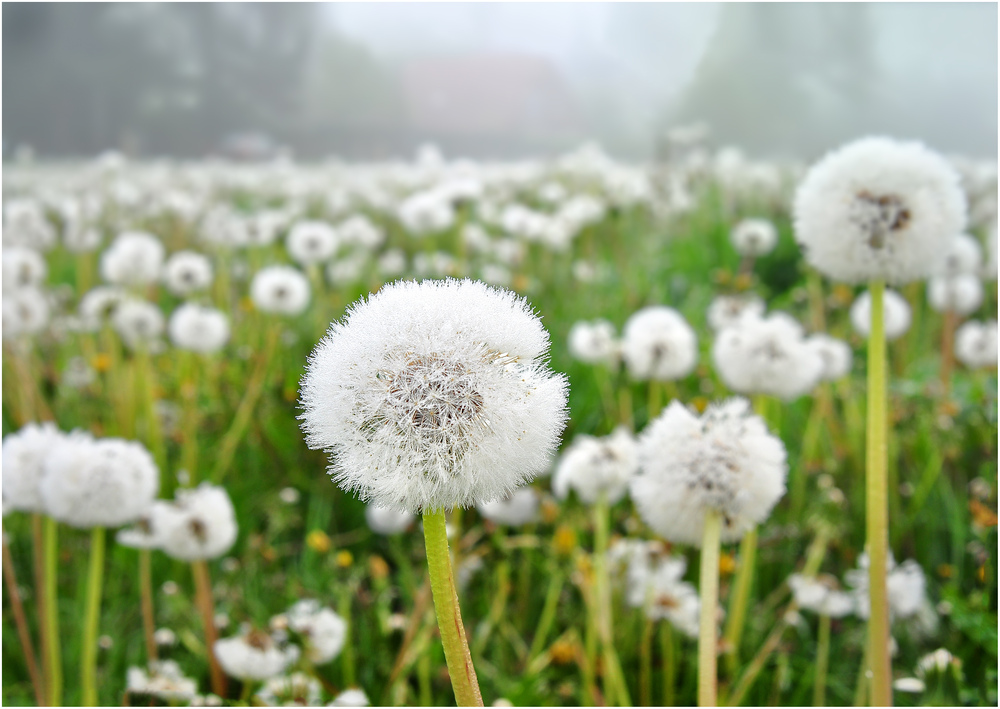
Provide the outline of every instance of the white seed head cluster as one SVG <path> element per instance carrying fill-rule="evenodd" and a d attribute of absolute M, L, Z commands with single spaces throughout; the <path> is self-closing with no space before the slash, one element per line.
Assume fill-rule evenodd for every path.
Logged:
<path fill-rule="evenodd" d="M 35 287 L 24 287 L 12 292 L 4 292 L 2 299 L 2 336 L 4 340 L 14 340 L 19 338 L 33 336 L 43 332 L 49 324 L 51 311 L 46 293 Z"/>
<path fill-rule="evenodd" d="M 306 639 L 306 655 L 313 664 L 324 664 L 332 660 L 342 651 L 347 635 L 347 622 L 330 608 L 321 607 L 316 600 L 304 599 L 292 606 L 287 613 L 289 627 Z"/>
<path fill-rule="evenodd" d="M 632 608 L 641 608 L 649 619 L 655 621 L 666 620 L 675 628 L 689 637 L 697 637 L 699 628 L 700 596 L 693 585 L 683 581 L 687 566 L 684 557 L 666 554 L 661 543 L 630 539 L 615 541 L 608 551 L 609 567 L 617 571 L 624 567 L 624 594 L 626 603 Z"/>
<path fill-rule="evenodd" d="M 39 486 L 46 513 L 59 521 L 78 528 L 115 527 L 135 521 L 149 510 L 159 489 L 159 471 L 149 452 L 138 442 L 112 438 L 94 439 L 84 436 L 70 436 L 46 456 L 43 466 L 43 475 Z"/>
<path fill-rule="evenodd" d="M 100 329 L 103 323 L 109 320 L 117 307 L 127 296 L 126 291 L 118 286 L 98 286 L 85 293 L 79 302 L 77 310 L 81 329 L 88 331 L 96 331 Z"/>
<path fill-rule="evenodd" d="M 183 250 L 175 253 L 168 258 L 163 269 L 163 280 L 168 290 L 175 295 L 183 297 L 208 288 L 213 280 L 213 270 L 211 262 L 208 257 L 195 251 Z"/>
<path fill-rule="evenodd" d="M 266 681 L 263 688 L 256 695 L 259 705 L 268 706 L 321 706 L 321 684 L 319 680 L 302 672 L 295 672 L 290 675 L 274 677 Z"/>
<path fill-rule="evenodd" d="M 966 316 L 974 312 L 983 301 L 983 289 L 979 276 L 972 273 L 961 273 L 953 276 L 935 276 L 928 281 L 927 290 L 928 301 L 932 309 L 938 312 L 952 312 L 961 316 Z"/>
<path fill-rule="evenodd" d="M 800 324 L 786 313 L 778 312 L 762 318 L 748 316 L 740 319 L 736 325 L 724 329 L 718 333 L 712 348 L 713 361 L 722 380 L 734 392 L 747 395 L 766 394 L 788 401 L 807 393 L 817 384 L 825 366 L 822 357 L 809 343 Z"/>
<path fill-rule="evenodd" d="M 638 465 L 636 441 L 629 430 L 620 426 L 612 435 L 601 438 L 585 435 L 578 435 L 563 453 L 553 475 L 552 482 L 553 493 L 562 500 L 569 494 L 570 489 L 574 490 L 583 502 L 594 505 L 603 495 L 607 503 L 612 504 L 625 497 L 630 482 L 637 471 Z"/>
<path fill-rule="evenodd" d="M 807 345 L 813 348 L 819 355 L 823 365 L 820 375 L 821 381 L 833 381 L 849 375 L 853 362 L 853 353 L 849 345 L 844 341 L 822 333 L 818 333 L 807 338 Z"/>
<path fill-rule="evenodd" d="M 846 145 L 828 154 L 812 167 L 798 188 L 794 205 L 794 222 L 796 237 L 808 262 L 826 275 L 836 280 L 852 283 L 881 279 L 898 284 L 924 278 L 931 274 L 947 250 L 950 241 L 966 227 L 966 201 L 956 172 L 947 161 L 921 144 L 881 138 L 866 138 Z"/>
<path fill-rule="evenodd" d="M 854 601 L 852 596 L 846 592 L 840 591 L 826 578 L 808 577 L 798 574 L 794 574 L 787 580 L 795 601 L 800 608 L 833 618 L 841 618 L 854 612 Z"/>
<path fill-rule="evenodd" d="M 138 667 L 129 667 L 126 676 L 126 692 L 132 694 L 145 695 L 158 698 L 167 702 L 189 702 L 196 696 L 198 687 L 196 680 L 186 677 L 177 662 L 172 660 L 151 661 L 148 671 Z"/>
<path fill-rule="evenodd" d="M 385 234 L 383 230 L 374 224 L 366 217 L 362 215 L 354 215 L 337 226 L 337 233 L 343 243 L 355 245 L 370 250 L 375 249 L 382 245 L 385 240 Z"/>
<path fill-rule="evenodd" d="M 413 522 L 415 516 L 408 511 L 402 511 L 392 508 L 379 507 L 375 505 L 367 505 L 365 514 L 367 523 L 373 532 L 382 535 L 392 535 L 401 533 L 407 530 Z"/>
<path fill-rule="evenodd" d="M 996 368 L 998 361 L 998 324 L 995 320 L 986 322 L 974 321 L 968 321 L 958 328 L 955 335 L 955 355 L 966 366 L 973 369 L 984 368 Z"/>
<path fill-rule="evenodd" d="M 531 487 L 523 487 L 516 490 L 506 499 L 477 504 L 477 509 L 483 517 L 499 525 L 517 527 L 537 522 L 539 509 L 539 497 L 537 491 Z"/>
<path fill-rule="evenodd" d="M 709 326 L 713 331 L 718 332 L 728 327 L 738 324 L 742 318 L 747 316 L 760 318 L 764 316 L 765 310 L 765 303 L 760 297 L 752 294 L 744 295 L 719 295 L 713 298 L 706 313 Z"/>
<path fill-rule="evenodd" d="M 946 251 L 935 267 L 934 275 L 941 276 L 955 276 L 968 273 L 976 273 L 980 270 L 982 259 L 982 247 L 977 239 L 965 233 L 959 233 L 949 243 Z"/>
<path fill-rule="evenodd" d="M 896 291 L 886 288 L 883 297 L 883 322 L 885 337 L 889 341 L 897 339 L 907 332 L 911 323 L 911 309 L 906 299 Z M 856 298 L 850 309 L 850 317 L 851 323 L 856 332 L 864 337 L 869 337 L 871 330 L 871 294 L 867 290 Z"/>
<path fill-rule="evenodd" d="M 576 359 L 589 364 L 603 364 L 611 366 L 616 366 L 620 356 L 620 345 L 616 337 L 614 325 L 608 321 L 601 319 L 589 322 L 581 321 L 574 323 L 569 332 L 568 339 L 568 346 L 570 354 Z"/>
<path fill-rule="evenodd" d="M 905 619 L 917 615 L 926 602 L 926 579 L 923 571 L 917 562 L 911 559 L 897 566 L 891 551 L 887 560 L 887 587 L 889 611 L 891 620 Z M 870 614 L 869 575 L 869 554 L 865 552 L 858 557 L 858 568 L 848 571 L 844 579 L 852 589 L 857 615 L 866 620 Z"/>
<path fill-rule="evenodd" d="M 228 318 L 222 311 L 192 303 L 187 303 L 177 308 L 170 317 L 168 328 L 170 339 L 177 348 L 207 354 L 220 350 L 229 339 L 230 329 Z"/>
<path fill-rule="evenodd" d="M 89 434 L 77 431 L 67 435 L 50 422 L 25 424 L 19 431 L 4 436 L 2 445 L 3 492 L 3 503 L 5 508 L 33 513 L 45 513 L 45 507 L 40 488 L 46 457 L 69 439 L 90 439 Z"/>
<path fill-rule="evenodd" d="M 300 221 L 291 228 L 286 239 L 286 246 L 291 258 L 301 265 L 306 266 L 327 261 L 333 256 L 339 245 L 339 240 L 336 232 L 331 225 L 320 221 Z"/>
<path fill-rule="evenodd" d="M 309 304 L 310 294 L 310 286 L 307 278 L 299 271 L 293 267 L 277 265 L 264 268 L 255 275 L 251 283 L 250 294 L 255 306 L 263 312 L 294 316 L 303 312 Z"/>
<path fill-rule="evenodd" d="M 353 688 L 342 691 L 327 705 L 334 707 L 340 706 L 351 707 L 366 707 L 370 706 L 370 702 L 364 691 L 358 688 Z"/>
<path fill-rule="evenodd" d="M 46 259 L 36 250 L 19 246 L 4 246 L 2 253 L 2 287 L 5 298 L 8 293 L 29 287 L 38 287 L 42 285 L 47 275 L 48 269 Z"/>
<path fill-rule="evenodd" d="M 714 511 L 722 517 L 722 541 L 737 541 L 752 527 L 763 522 L 784 492 L 787 469 L 785 448 L 781 440 L 769 433 L 762 419 L 751 413 L 748 400 L 736 398 L 709 407 L 701 417 L 674 400 L 645 430 L 640 438 L 638 455 L 640 471 L 631 483 L 631 495 L 643 520 L 656 532 L 671 542 L 700 546 L 706 512 Z"/>
<path fill-rule="evenodd" d="M 503 497 L 546 468 L 566 420 L 566 378 L 551 373 L 543 359 L 549 345 L 548 335 L 526 302 L 513 293 L 468 280 L 396 282 L 352 306 L 345 320 L 335 323 L 312 353 L 302 384 L 303 427 L 310 447 L 327 449 L 332 455 L 331 473 L 343 489 L 354 491 L 376 505 L 414 512 L 471 505 Z"/>
<path fill-rule="evenodd" d="M 278 675 L 299 658 L 299 649 L 293 645 L 282 647 L 268 634 L 258 630 L 251 630 L 243 635 L 220 640 L 215 643 L 213 651 L 223 670 L 229 675 L 242 680 L 264 681 Z"/>
<path fill-rule="evenodd" d="M 622 357 L 632 378 L 638 380 L 670 381 L 682 378 L 691 373 L 697 363 L 698 351 L 695 332 L 679 312 L 666 306 L 652 306 L 637 311 L 625 323 L 621 346 Z"/>
<path fill-rule="evenodd" d="M 763 256 L 773 250 L 777 243 L 778 237 L 777 230 L 773 223 L 765 219 L 754 218 L 742 220 L 734 227 L 730 235 L 731 240 L 738 253 L 745 256 Z"/>
<path fill-rule="evenodd" d="M 203 483 L 198 488 L 177 490 L 174 502 L 157 500 L 135 527 L 119 532 L 117 539 L 120 544 L 133 547 L 160 549 L 173 558 L 185 561 L 207 560 L 217 558 L 227 553 L 237 539 L 238 527 L 232 503 L 224 488 Z"/>
<path fill-rule="evenodd" d="M 165 256 L 165 248 L 162 242 L 151 234 L 143 232 L 124 232 L 117 237 L 101 256 L 100 268 L 102 277 L 111 284 L 127 286 L 139 286 L 153 283 L 159 280 Z"/>
<path fill-rule="evenodd" d="M 111 324 L 127 346 L 133 349 L 143 346 L 147 346 L 157 340 L 162 335 L 165 328 L 165 320 L 162 312 L 156 304 L 138 298 L 126 297 L 115 308 L 111 317 Z"/>

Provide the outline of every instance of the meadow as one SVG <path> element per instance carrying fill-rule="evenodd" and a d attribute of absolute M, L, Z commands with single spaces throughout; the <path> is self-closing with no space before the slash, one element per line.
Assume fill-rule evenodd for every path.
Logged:
<path fill-rule="evenodd" d="M 427 147 L 413 161 L 375 164 L 319 163 L 131 162 L 114 153 L 81 163 L 9 165 L 4 171 L 3 435 L 6 442 L 29 422 L 55 421 L 59 429 L 140 441 L 157 463 L 160 500 L 207 481 L 226 489 L 239 535 L 218 557 L 193 563 L 107 540 L 96 645 L 85 630 L 93 534 L 60 523 L 51 561 L 65 705 L 83 703 L 80 664 L 96 651 L 96 704 L 324 704 L 357 687 L 372 705 L 452 705 L 454 701 L 430 596 L 419 519 L 390 535 L 371 529 L 364 504 L 330 480 L 326 452 L 308 449 L 298 420 L 300 383 L 311 350 L 349 305 L 397 279 L 468 277 L 510 289 L 527 299 L 551 337 L 551 368 L 568 376 L 569 412 L 561 452 L 581 436 L 610 437 L 620 425 L 638 435 L 675 398 L 698 412 L 733 395 L 713 360 L 708 308 L 719 295 L 758 296 L 770 312 L 786 312 L 809 333 L 824 332 L 849 344 L 848 373 L 786 400 L 754 393 L 753 406 L 787 450 L 787 490 L 757 529 L 755 560 L 748 561 L 739 543 L 723 544 L 719 561 L 720 705 L 865 705 L 865 620 L 855 609 L 833 618 L 802 608 L 788 580 L 805 569 L 856 599 L 866 593 L 848 581 L 865 547 L 865 427 L 866 339 L 853 328 L 849 310 L 864 288 L 831 281 L 807 265 L 794 236 L 790 204 L 807 165 L 754 162 L 732 148 L 712 152 L 677 135 L 669 160 L 641 166 L 619 164 L 591 145 L 556 159 L 494 164 L 449 160 Z M 697 640 L 663 613 L 628 600 L 635 578 L 601 550 L 632 540 L 658 541 L 627 494 L 607 506 L 607 526 L 577 492 L 553 489 L 558 458 L 531 483 L 538 509 L 521 524 L 500 524 L 475 508 L 451 511 L 449 522 L 462 614 L 486 705 L 693 705 L 697 696 Z M 889 545 L 897 563 L 906 564 L 909 608 L 894 615 L 893 698 L 898 705 L 997 705 L 997 376 L 994 331 L 992 367 L 969 367 L 950 343 L 958 321 L 929 307 L 926 281 L 899 287 L 912 313 L 906 333 L 889 343 Z M 697 334 L 697 361 L 690 372 L 670 382 L 638 380 L 616 356 L 585 363 L 568 345 L 574 324 L 604 319 L 618 339 L 632 314 L 654 304 L 676 309 Z M 4 490 L 5 582 L 12 571 L 44 690 L 50 687 L 51 664 L 43 661 L 40 607 L 41 514 L 10 507 Z M 274 675 L 303 674 L 292 684 L 229 678 L 219 698 L 206 643 L 204 583 L 218 638 L 262 630 L 281 648 L 300 647 Z M 983 302 L 960 319 L 996 321 L 996 165 L 955 159 L 969 206 L 969 233 L 982 247 Z M 132 278 L 142 265 L 107 266 L 108 247 L 125 231 L 153 234 L 169 256 L 188 249 L 207 257 L 213 274 L 204 289 L 181 295 L 159 272 L 147 282 Z M 309 281 L 309 306 L 294 316 L 263 311 L 250 292 L 254 274 L 275 264 L 291 265 Z M 7 584 L 3 612 L 3 702 L 34 706 L 37 697 Z M 221 311 L 229 326 L 223 345 L 205 353 L 179 347 L 164 322 L 188 300 Z M 346 620 L 346 637 L 333 658 L 316 662 L 309 637 L 296 630 L 289 608 L 311 598 Z M 190 681 L 175 693 L 151 697 L 131 668 L 147 669 L 152 650 Z M 745 218 L 768 220 L 778 238 L 772 250 L 753 258 L 733 247 L 733 229 Z M 139 330 L 114 319 L 114 309 L 129 298 L 153 303 L 165 321 Z M 681 579 L 698 586 L 699 550 L 661 541 L 651 554 L 685 561 Z M 297 224 L 325 234 L 334 233 L 332 251 L 315 255 L 288 247 Z M 117 288 L 95 311 L 80 306 L 95 287 Z M 43 271 L 27 256 L 8 271 L 8 255 L 19 247 L 42 255 Z M 622 676 L 617 681 L 601 635 L 606 622 Z M 612 584 L 608 608 L 594 595 L 605 569 Z M 938 664 L 923 660 L 941 648 L 949 655 Z"/>

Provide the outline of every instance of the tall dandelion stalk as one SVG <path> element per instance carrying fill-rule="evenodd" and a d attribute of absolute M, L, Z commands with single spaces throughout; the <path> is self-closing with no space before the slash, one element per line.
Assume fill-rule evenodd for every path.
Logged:
<path fill-rule="evenodd" d="M 343 321 L 334 323 L 311 355 L 302 386 L 303 425 L 309 446 L 332 452 L 331 473 L 344 490 L 359 492 L 376 506 L 423 514 L 429 576 L 441 639 L 455 696 L 460 705 L 483 705 L 461 615 L 445 530 L 445 511 L 502 498 L 546 467 L 565 423 L 567 387 L 564 377 L 552 374 L 543 359 L 550 339 L 526 301 L 510 292 L 468 280 L 396 282 L 354 304 Z"/>

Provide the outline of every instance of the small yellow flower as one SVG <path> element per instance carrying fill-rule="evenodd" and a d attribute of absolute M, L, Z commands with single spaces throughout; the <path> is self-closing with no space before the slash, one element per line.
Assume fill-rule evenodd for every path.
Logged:
<path fill-rule="evenodd" d="M 750 288 L 753 282 L 752 276 L 749 274 L 739 274 L 735 280 L 735 286 L 738 291 L 744 291 Z"/>
<path fill-rule="evenodd" d="M 253 302 L 251 298 L 245 295 L 240 301 L 240 309 L 244 311 L 249 312 L 253 310 L 254 306 Z"/>
<path fill-rule="evenodd" d="M 353 563 L 353 556 L 351 552 L 347 550 L 340 550 L 336 555 L 335 560 L 338 567 L 343 568 L 349 568 Z"/>
<path fill-rule="evenodd" d="M 309 548 L 318 553 L 325 553 L 329 551 L 332 545 L 329 536 L 323 531 L 319 529 L 315 529 L 308 534 L 306 538 L 306 543 Z"/>
<path fill-rule="evenodd" d="M 564 665 L 572 662 L 575 656 L 575 649 L 574 644 L 566 640 L 557 640 L 550 648 L 549 653 L 554 665 Z"/>
<path fill-rule="evenodd" d="M 698 412 L 703 414 L 709 404 L 708 398 L 703 396 L 697 396 L 692 399 L 691 403 Z"/>
<path fill-rule="evenodd" d="M 954 572 L 953 566 L 949 564 L 943 563 L 938 566 L 937 571 L 938 575 L 943 578 L 947 579 L 952 577 Z"/>
<path fill-rule="evenodd" d="M 98 372 L 102 373 L 106 371 L 110 368 L 112 360 L 110 355 L 106 353 L 99 353 L 93 357 L 92 364 L 93 368 Z"/>
<path fill-rule="evenodd" d="M 369 558 L 369 570 L 372 578 L 378 581 L 382 581 L 388 577 L 390 573 L 390 568 L 387 562 L 379 555 L 374 555 Z"/>
<path fill-rule="evenodd" d="M 720 555 L 719 563 L 720 575 L 724 576 L 732 574 L 736 568 L 736 563 L 734 555 L 730 553 L 725 553 Z"/>
<path fill-rule="evenodd" d="M 528 289 L 529 283 L 528 278 L 523 274 L 516 274 L 513 279 L 512 286 L 514 290 L 519 292 L 524 291 Z"/>
<path fill-rule="evenodd" d="M 554 500 L 547 498 L 542 500 L 540 508 L 542 521 L 548 524 L 553 523 L 558 517 L 560 509 L 559 505 Z"/>
<path fill-rule="evenodd" d="M 562 555 L 569 555 L 576 549 L 578 542 L 576 533 L 574 529 L 566 525 L 561 525 L 556 530 L 553 539 L 553 546 L 556 553 Z"/>
<path fill-rule="evenodd" d="M 712 273 L 713 280 L 720 285 L 728 285 L 732 280 L 732 273 L 727 269 L 717 269 Z"/>

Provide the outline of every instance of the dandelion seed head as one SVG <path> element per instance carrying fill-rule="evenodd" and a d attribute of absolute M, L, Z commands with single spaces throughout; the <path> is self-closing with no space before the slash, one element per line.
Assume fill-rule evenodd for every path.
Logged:
<path fill-rule="evenodd" d="M 187 303 L 180 306 L 172 313 L 168 325 L 168 332 L 171 340 L 177 348 L 207 354 L 215 352 L 222 348 L 229 339 L 230 333 L 229 320 L 223 312 L 214 308 L 202 306 L 194 303 Z"/>
<path fill-rule="evenodd" d="M 211 285 L 213 278 L 213 270 L 211 262 L 205 255 L 192 251 L 179 251 L 168 258 L 163 268 L 163 280 L 168 290 L 175 295 L 183 297 L 206 289 Z"/>
<path fill-rule="evenodd" d="M 977 310 L 983 299 L 983 289 L 979 276 L 972 273 L 962 273 L 954 276 L 935 276 L 928 281 L 927 290 L 928 301 L 932 309 L 938 312 L 952 312 L 961 316 L 969 315 Z"/>
<path fill-rule="evenodd" d="M 523 487 L 515 490 L 508 498 L 491 502 L 478 504 L 477 508 L 482 516 L 496 524 L 517 527 L 533 523 L 538 520 L 539 512 L 539 498 L 535 489 L 530 487 Z"/>
<path fill-rule="evenodd" d="M 564 499 L 572 488 L 585 504 L 595 504 L 603 496 L 608 504 L 613 504 L 626 495 L 629 483 L 637 471 L 638 463 L 635 438 L 625 427 L 619 427 L 612 435 L 598 438 L 582 434 L 577 436 L 562 454 L 552 478 L 552 490 L 559 499 Z"/>
<path fill-rule="evenodd" d="M 777 231 L 773 223 L 766 219 L 752 218 L 740 221 L 731 231 L 730 239 L 739 254 L 746 256 L 763 256 L 773 250 L 777 243 L 778 237 Z"/>
<path fill-rule="evenodd" d="M 899 338 L 909 329 L 911 321 L 911 309 L 905 298 L 895 291 L 887 288 L 883 295 L 883 319 L 884 333 L 887 340 L 891 341 Z M 864 291 L 853 303 L 850 310 L 850 322 L 857 333 L 866 338 L 870 335 L 871 327 L 871 296 L 870 291 Z"/>
<path fill-rule="evenodd" d="M 159 280 L 165 257 L 165 249 L 161 241 L 151 234 L 143 232 L 122 232 L 101 256 L 100 266 L 101 274 L 105 281 L 114 285 L 135 286 L 153 283 Z"/>
<path fill-rule="evenodd" d="M 961 325 L 957 330 L 955 336 L 955 353 L 957 358 L 968 367 L 974 369 L 996 367 L 998 360 L 998 331 L 997 320 L 983 322 L 979 321 L 969 321 Z"/>
<path fill-rule="evenodd" d="M 307 278 L 299 271 L 293 267 L 277 265 L 264 268 L 255 275 L 250 285 L 250 294 L 255 306 L 263 312 L 292 316 L 300 314 L 308 307 L 310 296 L 310 286 Z"/>
<path fill-rule="evenodd" d="M 671 381 L 685 377 L 692 372 L 697 362 L 698 353 L 696 333 L 678 311 L 664 306 L 652 306 L 637 311 L 625 323 L 621 344 L 621 354 L 630 375 L 637 380 Z"/>

